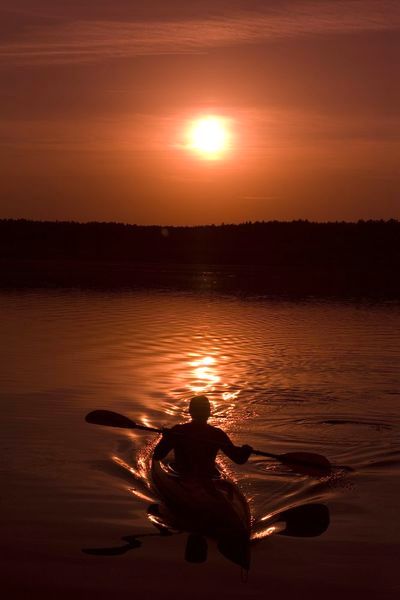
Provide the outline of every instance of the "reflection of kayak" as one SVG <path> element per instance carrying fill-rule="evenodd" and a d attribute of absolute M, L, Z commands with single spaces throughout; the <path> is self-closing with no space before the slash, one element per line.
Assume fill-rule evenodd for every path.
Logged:
<path fill-rule="evenodd" d="M 175 528 L 215 539 L 222 554 L 237 564 L 247 569 L 249 565 L 250 553 L 250 529 L 251 523 L 249 506 L 247 500 L 236 484 L 221 473 L 217 474 L 215 478 L 209 479 L 180 476 L 168 463 L 153 460 L 151 470 L 153 484 L 167 510 L 167 519 Z"/>

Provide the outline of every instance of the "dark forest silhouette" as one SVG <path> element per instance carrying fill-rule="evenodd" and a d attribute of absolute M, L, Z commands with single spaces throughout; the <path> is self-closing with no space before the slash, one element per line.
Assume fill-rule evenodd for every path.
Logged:
<path fill-rule="evenodd" d="M 0 271 L 2 287 L 93 287 L 97 288 L 146 287 L 169 287 L 181 289 L 207 289 L 239 293 L 291 295 L 400 297 L 400 222 L 396 220 L 316 223 L 307 221 L 246 223 L 234 225 L 179 227 L 144 226 L 109 223 L 46 222 L 23 220 L 0 220 Z"/>

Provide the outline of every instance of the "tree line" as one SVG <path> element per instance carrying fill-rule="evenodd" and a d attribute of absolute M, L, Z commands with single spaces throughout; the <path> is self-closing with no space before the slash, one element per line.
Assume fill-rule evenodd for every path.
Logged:
<path fill-rule="evenodd" d="M 2 219 L 0 223 L 0 259 L 21 259 L 97 261 L 128 261 L 134 263 L 155 263 L 184 264 L 294 266 L 305 267 L 339 265 L 372 269 L 394 267 L 400 267 L 400 222 L 396 220 L 376 220 L 352 222 L 333 222 L 319 223 L 302 220 L 287 222 L 274 221 L 187 227 L 140 226 L 117 223 L 91 222 L 87 223 L 38 221 Z"/>

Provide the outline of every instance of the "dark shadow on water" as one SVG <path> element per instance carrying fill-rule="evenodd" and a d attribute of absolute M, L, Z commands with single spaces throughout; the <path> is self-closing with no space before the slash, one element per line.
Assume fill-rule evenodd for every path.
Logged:
<path fill-rule="evenodd" d="M 165 528 L 156 533 L 146 534 L 141 534 L 122 536 L 121 539 L 128 543 L 119 546 L 96 548 L 82 548 L 83 553 L 95 556 L 115 556 L 124 554 L 130 550 L 139 548 L 143 545 L 139 538 L 158 537 L 167 537 L 174 534 Z"/>
<path fill-rule="evenodd" d="M 326 532 L 330 523 L 330 512 L 326 505 L 319 503 L 305 504 L 272 514 L 260 525 L 252 531 L 251 538 L 241 537 L 234 533 L 228 532 L 216 539 L 218 549 L 225 558 L 247 570 L 250 568 L 250 546 L 274 534 L 292 537 L 317 537 Z M 130 550 L 137 549 L 142 546 L 141 538 L 159 537 L 164 538 L 185 533 L 179 530 L 170 529 L 171 523 L 163 519 L 163 513 L 162 508 L 155 504 L 148 507 L 148 517 L 157 529 L 158 533 L 127 535 L 120 538 L 127 543 L 118 546 L 95 548 L 82 548 L 83 553 L 94 556 L 117 556 L 126 554 Z M 205 536 L 195 532 L 188 532 L 184 556 L 186 562 L 197 563 L 204 563 L 207 558 L 207 541 Z"/>

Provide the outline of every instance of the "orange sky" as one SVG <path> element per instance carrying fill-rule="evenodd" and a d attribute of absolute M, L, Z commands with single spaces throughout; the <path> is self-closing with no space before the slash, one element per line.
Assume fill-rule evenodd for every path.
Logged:
<path fill-rule="evenodd" d="M 276 219 L 351 220 L 362 218 L 400 218 L 399 183 L 399 127 L 400 87 L 398 82 L 400 3 L 386 0 L 275 0 L 203 0 L 148 0 L 144 3 L 121 0 L 84 3 L 73 0 L 4 0 L 0 8 L 0 216 L 41 219 L 112 220 L 144 224 L 194 224 Z M 184 146 L 186 126 L 194 117 L 216 114 L 229 120 L 232 138 L 230 152 L 218 160 L 204 160 Z"/>

